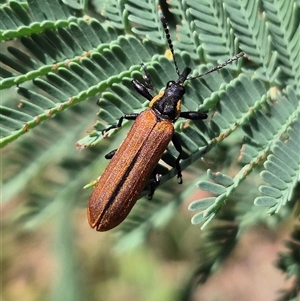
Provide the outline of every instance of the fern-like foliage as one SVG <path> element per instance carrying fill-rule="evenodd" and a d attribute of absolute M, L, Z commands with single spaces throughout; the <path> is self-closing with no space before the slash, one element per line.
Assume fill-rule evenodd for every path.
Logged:
<path fill-rule="evenodd" d="M 226 212 L 225 223 L 210 225 L 207 241 L 213 241 L 214 257 L 206 253 L 207 265 L 202 265 L 197 274 L 206 279 L 215 268 L 214 262 L 221 263 L 233 248 L 239 229 L 258 222 L 277 223 L 292 213 L 292 208 L 299 197 L 295 192 L 300 179 L 300 83 L 300 9 L 298 0 L 255 1 L 227 0 L 172 0 L 168 1 L 148 0 L 98 0 L 88 1 L 57 0 L 45 1 L 1 1 L 0 12 L 0 85 L 1 95 L 0 118 L 0 144 L 2 149 L 2 192 L 4 204 L 18 197 L 27 205 L 21 214 L 28 227 L 35 227 L 49 217 L 59 213 L 63 204 L 73 208 L 76 203 L 85 206 L 90 192 L 81 188 L 98 177 L 105 165 L 103 155 L 118 146 L 125 132 L 117 129 L 110 134 L 119 140 L 103 139 L 102 130 L 117 121 L 122 115 L 144 110 L 149 104 L 131 88 L 131 78 L 143 79 L 141 63 L 146 65 L 156 91 L 165 87 L 167 81 L 177 79 L 173 63 L 165 56 L 166 42 L 159 15 L 162 11 L 168 16 L 178 66 L 181 71 L 188 65 L 195 76 L 224 61 L 240 51 L 244 51 L 247 57 L 201 79 L 187 81 L 182 110 L 198 110 L 210 112 L 209 120 L 190 122 L 180 119 L 174 124 L 184 151 L 181 168 L 189 168 L 187 174 L 194 177 L 194 182 L 185 181 L 183 189 L 172 181 L 158 189 L 152 202 L 139 201 L 128 218 L 119 228 L 121 234 L 120 247 L 137 244 L 143 241 L 151 228 L 165 225 L 177 211 L 179 207 L 197 188 L 207 191 L 212 195 L 194 201 L 188 207 L 195 212 L 192 222 L 203 227 Z M 158 168 L 162 184 L 175 176 L 174 162 L 177 155 L 174 146 L 170 144 Z M 285 261 L 285 270 L 294 268 L 295 262 Z M 228 241 L 223 241 L 224 248 L 217 248 L 224 235 L 228 235 Z M 271 217 L 266 218 L 262 205 L 266 207 Z M 97 119 L 95 109 L 96 100 L 100 108 Z M 89 148 L 80 153 L 75 150 L 75 142 L 80 149 Z M 54 175 L 51 169 L 55 164 L 58 170 Z M 205 155 L 205 163 L 198 160 Z"/>
<path fill-rule="evenodd" d="M 283 98 L 272 106 L 280 105 L 275 110 L 283 115 L 281 119 L 275 114 L 268 116 L 260 111 L 255 112 L 250 118 L 244 128 L 245 134 L 247 134 L 248 140 L 241 149 L 240 160 L 244 167 L 239 171 L 233 179 L 227 175 L 210 173 L 208 174 L 215 183 L 203 181 L 198 184 L 200 188 L 218 196 L 193 202 L 190 206 L 190 210 L 197 210 L 201 208 L 201 212 L 195 215 L 193 219 L 193 223 L 198 223 L 204 220 L 209 221 L 213 218 L 220 208 L 228 198 L 240 184 L 266 156 L 274 146 L 274 152 L 280 153 L 280 160 L 272 160 L 272 163 L 265 162 L 267 170 L 262 172 L 262 177 L 274 188 L 269 188 L 262 186 L 261 191 L 268 195 L 265 197 L 259 197 L 255 200 L 257 205 L 272 206 L 271 214 L 279 210 L 280 206 L 290 200 L 292 191 L 299 179 L 299 172 L 300 164 L 298 155 L 300 148 L 298 130 L 299 104 L 295 94 L 289 94 L 289 101 Z M 223 112 L 227 111 L 236 115 L 231 117 L 233 121 L 239 122 L 238 116 L 242 113 L 236 108 L 230 109 L 230 101 L 226 102 L 227 107 Z M 286 132 L 290 141 L 285 144 L 281 142 L 281 138 Z M 283 166 L 292 166 L 293 172 Z M 291 150 L 292 154 L 289 153 L 288 148 L 291 144 Z M 252 95 L 256 98 L 255 93 L 253 88 Z M 287 133 L 287 129 L 290 125 L 292 127 Z M 249 93 L 248 101 L 252 98 Z M 289 108 L 288 114 L 284 109 Z M 242 101 L 238 104 L 243 107 Z M 274 109 L 271 106 L 269 113 Z M 288 162 L 291 156 L 293 161 Z M 271 154 L 269 159 L 275 157 Z M 288 91 L 293 91 L 288 87 Z M 289 176 L 286 174 L 289 170 Z M 286 113 L 285 119 L 283 116 Z M 282 124 L 279 123 L 282 119 Z M 284 156 L 285 152 L 288 155 Z M 290 122 L 286 122 L 290 119 Z"/>
<path fill-rule="evenodd" d="M 237 53 L 238 49 L 237 41 L 234 35 L 230 34 L 231 26 L 230 26 L 227 12 L 223 8 L 223 3 L 220 1 L 208 1 L 188 1 L 184 2 L 178 1 L 171 1 L 170 5 L 172 13 L 177 14 L 182 22 L 177 29 L 178 41 L 176 45 L 180 50 L 189 52 L 193 58 L 197 58 L 199 53 L 205 52 L 205 57 L 215 63 L 219 61 L 223 61 Z M 215 39 L 211 39 L 212 35 L 214 35 Z"/>
<path fill-rule="evenodd" d="M 272 206 L 270 213 L 278 211 L 281 205 L 291 198 L 293 188 L 299 179 L 299 161 L 296 155 L 299 150 L 297 135 L 299 124 L 299 47 L 295 42 L 299 36 L 299 25 L 296 21 L 299 9 L 292 10 L 283 2 L 272 3 L 263 0 L 261 8 L 257 3 L 222 1 L 205 2 L 183 1 L 170 1 L 170 10 L 182 21 L 177 29 L 178 41 L 176 45 L 182 52 L 176 56 L 180 69 L 187 65 L 200 73 L 211 66 L 197 67 L 204 57 L 214 63 L 229 57 L 241 49 L 246 52 L 252 64 L 243 65 L 244 74 L 235 74 L 228 69 L 239 70 L 241 63 L 231 65 L 217 73 L 209 75 L 202 80 L 190 82 L 183 109 L 196 110 L 215 110 L 210 123 L 196 122 L 186 126 L 180 120 L 176 125 L 185 152 L 182 167 L 187 167 L 238 129 L 242 129 L 247 137 L 240 151 L 239 161 L 244 167 L 233 177 L 223 174 L 208 173 L 215 183 L 199 182 L 199 187 L 218 196 L 193 202 L 190 206 L 190 210 L 202 210 L 192 218 L 194 223 L 211 220 L 229 197 L 256 167 L 269 155 L 262 176 L 272 187 L 262 186 L 261 191 L 265 196 L 257 198 L 256 204 Z M 23 3 L 12 1 L 2 7 L 1 40 L 7 42 L 6 50 L 1 55 L 1 91 L 8 91 L 16 85 L 16 97 L 10 92 L 2 98 L 1 113 L 1 146 L 6 145 L 44 121 L 90 98 L 101 94 L 99 120 L 93 133 L 78 142 L 79 147 L 95 145 L 102 139 L 101 131 L 109 124 L 113 124 L 121 115 L 144 109 L 144 101 L 137 95 L 132 93 L 130 78 L 140 76 L 140 63 L 145 62 L 155 87 L 163 87 L 166 81 L 176 78 L 173 64 L 162 55 L 162 50 L 156 46 L 164 44 L 164 36 L 155 1 L 147 1 L 143 4 L 132 1 L 93 1 L 94 8 L 110 21 L 104 24 L 92 18 L 80 18 L 80 10 L 57 1 L 43 6 L 33 0 Z M 162 159 L 170 166 L 174 161 L 175 149 L 171 146 Z M 119 30 L 130 31 L 128 20 L 133 23 L 132 32 L 146 39 L 142 41 L 132 35 L 118 35 Z M 172 177 L 176 171 L 161 167 L 163 175 L 162 183 Z M 293 159 L 291 169 L 282 172 L 283 166 L 288 165 L 291 156 Z M 18 39 L 14 44 L 10 42 L 14 37 Z M 290 70 L 290 77 L 282 76 Z M 267 27 L 269 21 L 271 30 Z M 283 37 L 282 32 L 288 32 Z"/>
<path fill-rule="evenodd" d="M 216 123 L 219 128 L 227 126 L 224 122 L 231 121 L 241 125 L 248 139 L 241 149 L 239 160 L 244 166 L 234 178 L 223 175 L 216 176 L 210 172 L 209 175 L 216 183 L 203 182 L 199 183 L 199 187 L 217 196 L 195 202 L 190 206 L 190 210 L 197 210 L 201 208 L 201 212 L 194 216 L 193 222 L 210 221 L 215 215 L 224 202 L 246 177 L 275 147 L 278 153 L 286 148 L 277 146 L 282 144 L 281 139 L 287 133 L 292 149 L 293 165 L 294 172 L 284 179 L 289 184 L 279 186 L 278 180 L 286 175 L 281 173 L 282 169 L 287 163 L 289 156 L 280 156 L 282 162 L 277 161 L 277 165 L 272 160 L 272 166 L 266 162 L 267 171 L 262 173 L 262 177 L 270 183 L 272 188 L 266 189 L 266 185 L 261 188 L 268 196 L 256 199 L 256 205 L 273 206 L 270 213 L 278 211 L 281 205 L 291 198 L 292 191 L 299 179 L 299 154 L 300 147 L 297 132 L 299 117 L 299 101 L 298 76 L 300 45 L 295 46 L 295 39 L 299 39 L 299 23 L 295 22 L 295 17 L 299 14 L 299 10 L 290 10 L 291 4 L 283 1 L 271 4 L 267 2 L 259 9 L 268 8 L 268 11 L 259 18 L 254 17 L 258 10 L 257 2 L 250 2 L 225 1 L 225 8 L 231 19 L 231 23 L 240 41 L 240 48 L 250 55 L 252 60 L 263 65 L 254 72 L 260 79 L 280 83 L 281 73 L 280 67 L 283 60 L 278 64 L 275 59 L 279 38 L 275 26 L 288 30 L 289 50 L 292 46 L 293 52 L 290 63 L 296 71 L 292 73 L 297 77 L 296 81 L 285 81 L 292 84 L 286 87 L 282 95 L 271 89 L 263 91 L 259 89 L 249 89 L 246 97 L 233 97 L 230 102 L 222 96 L 221 109 L 222 114 L 216 116 Z M 272 33 L 274 36 L 274 42 L 268 37 L 267 20 L 265 16 L 269 16 L 272 23 Z M 251 116 L 246 116 L 247 120 L 244 125 L 241 117 L 244 109 L 251 111 Z M 264 113 L 261 109 L 262 104 L 267 104 L 267 109 Z M 245 34 L 246 27 L 252 29 Z M 289 126 L 295 129 L 287 132 Z M 282 39 L 281 43 L 287 43 L 286 39 Z M 284 68 L 289 64 L 286 59 Z M 282 20 L 288 18 L 288 23 Z M 278 51 L 282 52 L 283 45 Z M 293 60 L 297 57 L 297 63 Z"/>
<path fill-rule="evenodd" d="M 300 147 L 300 140 L 299 138 L 300 124 L 298 120 L 287 130 L 288 137 L 285 142 L 285 143 L 279 140 L 275 143 L 272 154 L 268 156 L 267 160 L 264 164 L 266 170 L 261 173 L 262 178 L 272 186 L 261 185 L 260 190 L 264 196 L 258 197 L 255 201 L 256 205 L 269 206 L 271 207 L 269 211 L 270 214 L 277 213 L 281 207 L 291 200 L 293 192 L 293 188 L 296 186 L 300 179 L 300 174 L 298 166 L 300 165 L 300 157 L 298 151 Z M 297 103 L 295 103 L 296 107 Z"/>

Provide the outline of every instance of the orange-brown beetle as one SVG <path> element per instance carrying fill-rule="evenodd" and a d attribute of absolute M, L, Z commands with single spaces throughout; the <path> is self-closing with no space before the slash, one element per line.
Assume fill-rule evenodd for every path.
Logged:
<path fill-rule="evenodd" d="M 153 97 L 149 92 L 150 84 L 150 80 L 146 72 L 145 79 L 147 83 L 144 84 L 135 79 L 131 82 L 138 93 L 139 93 L 150 101 L 149 108 L 139 114 L 131 114 L 122 116 L 117 124 L 109 127 L 104 132 L 121 126 L 123 119 L 136 120 L 119 149 L 108 154 L 105 158 L 112 159 L 100 178 L 90 198 L 88 208 L 88 220 L 90 225 L 98 231 L 106 231 L 115 227 L 121 223 L 128 215 L 144 188 L 151 175 L 153 175 L 153 182 L 150 190 L 149 197 L 151 198 L 157 185 L 159 184 L 159 177 L 155 172 L 155 168 L 171 140 L 179 154 L 176 160 L 177 177 L 180 184 L 182 181 L 181 169 L 179 163 L 182 153 L 182 149 L 179 141 L 174 132 L 174 128 L 173 123 L 180 117 L 195 120 L 208 118 L 206 113 L 191 111 L 185 112 L 181 112 L 181 99 L 185 93 L 184 81 L 194 79 L 219 69 L 243 56 L 245 53 L 240 53 L 222 64 L 213 68 L 198 76 L 187 78 L 192 69 L 186 67 L 180 74 L 175 60 L 172 42 L 170 38 L 169 32 L 165 18 L 161 15 L 161 20 L 165 31 L 170 50 L 173 56 L 175 68 L 179 78 L 175 81 L 169 81 L 164 91 Z"/>

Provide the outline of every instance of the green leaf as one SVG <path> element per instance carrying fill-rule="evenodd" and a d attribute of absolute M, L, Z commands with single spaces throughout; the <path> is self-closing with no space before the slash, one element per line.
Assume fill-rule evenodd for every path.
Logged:
<path fill-rule="evenodd" d="M 241 51 L 246 51 L 246 57 L 200 79 L 185 82 L 186 93 L 182 101 L 182 111 L 204 111 L 209 113 L 208 120 L 194 121 L 178 120 L 174 125 L 184 151 L 180 165 L 184 172 L 184 185 L 176 185 L 174 163 L 178 153 L 171 143 L 158 166 L 161 182 L 152 202 L 139 200 L 128 218 L 119 228 L 122 244 L 128 247 L 142 243 L 153 227 L 160 228 L 177 218 L 187 199 L 193 199 L 188 208 L 194 211 L 193 224 L 200 223 L 210 235 L 208 239 L 207 256 L 199 272 L 206 279 L 227 256 L 245 228 L 262 223 L 275 227 L 286 219 L 291 219 L 297 210 L 296 204 L 300 170 L 299 154 L 300 94 L 300 50 L 299 1 L 272 0 L 254 1 L 205 1 L 93 0 L 86 5 L 82 0 L 28 1 L 3 1 L 0 10 L 0 33 L 1 49 L 0 84 L 1 96 L 0 119 L 0 143 L 2 150 L 2 184 L 3 203 L 13 205 L 17 199 L 21 207 L 18 229 L 24 225 L 33 230 L 53 216 L 61 216 L 62 202 L 69 210 L 85 206 L 91 191 L 81 188 L 99 177 L 107 163 L 103 155 L 119 146 L 128 128 L 113 131 L 108 139 L 103 139 L 102 130 L 115 123 L 125 114 L 140 112 L 148 107 L 148 102 L 132 88 L 132 78 L 143 81 L 143 62 L 146 66 L 154 87 L 153 96 L 166 87 L 167 82 L 178 78 L 173 61 L 166 58 L 167 40 L 160 19 L 162 10 L 167 18 L 179 70 L 189 66 L 194 77 Z M 58 299 L 73 271 L 72 262 L 76 259 L 70 258 L 68 273 L 64 274 L 54 298 Z M 213 193 L 214 197 L 194 196 L 199 187 Z M 66 295 L 70 300 L 76 295 L 76 281 L 70 279 L 72 289 Z M 295 265 L 287 265 L 285 271 L 291 275 Z M 266 207 L 271 217 L 267 215 L 264 209 L 253 204 Z M 72 242 L 68 242 L 67 251 L 72 250 Z M 142 195 L 149 193 L 147 185 Z M 132 123 L 126 120 L 125 127 Z"/>

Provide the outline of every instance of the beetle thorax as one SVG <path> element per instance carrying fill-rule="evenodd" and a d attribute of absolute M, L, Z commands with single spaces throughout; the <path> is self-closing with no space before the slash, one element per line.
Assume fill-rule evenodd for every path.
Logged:
<path fill-rule="evenodd" d="M 181 99 L 185 92 L 185 89 L 182 84 L 174 81 L 170 81 L 167 85 L 165 91 L 160 93 L 151 101 L 150 106 L 156 113 L 158 118 L 171 120 L 172 122 L 176 121 L 179 116 L 181 109 Z"/>

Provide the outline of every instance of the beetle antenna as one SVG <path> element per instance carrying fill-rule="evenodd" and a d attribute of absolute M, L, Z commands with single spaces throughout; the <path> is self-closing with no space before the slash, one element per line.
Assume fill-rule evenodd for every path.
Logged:
<path fill-rule="evenodd" d="M 178 76 L 180 75 L 179 69 L 177 65 L 177 63 L 175 57 L 173 45 L 170 35 L 170 34 L 166 19 L 165 18 L 162 14 L 160 14 L 160 18 L 165 32 L 166 37 L 169 47 L 170 50 L 172 54 L 175 67 L 175 70 Z"/>
<path fill-rule="evenodd" d="M 169 30 L 167 22 L 164 16 L 165 15 L 160 14 L 160 18 L 164 29 L 167 41 L 170 51 L 171 51 L 175 67 L 175 70 L 178 75 L 179 77 L 180 75 L 180 74 L 178 66 L 175 58 L 174 49 Z M 244 56 L 245 56 L 245 53 L 244 52 L 240 52 L 221 64 L 216 66 L 201 74 L 197 76 L 187 78 L 187 80 L 190 80 L 203 77 L 203 76 L 218 70 L 235 61 Z"/>
<path fill-rule="evenodd" d="M 242 57 L 246 55 L 245 54 L 244 52 L 240 52 L 221 64 L 216 66 L 201 74 L 197 76 L 193 77 L 186 78 L 188 79 L 186 80 L 190 80 L 203 77 L 203 76 L 218 70 L 221 69 L 227 65 L 231 63 L 236 60 L 237 60 Z"/>

